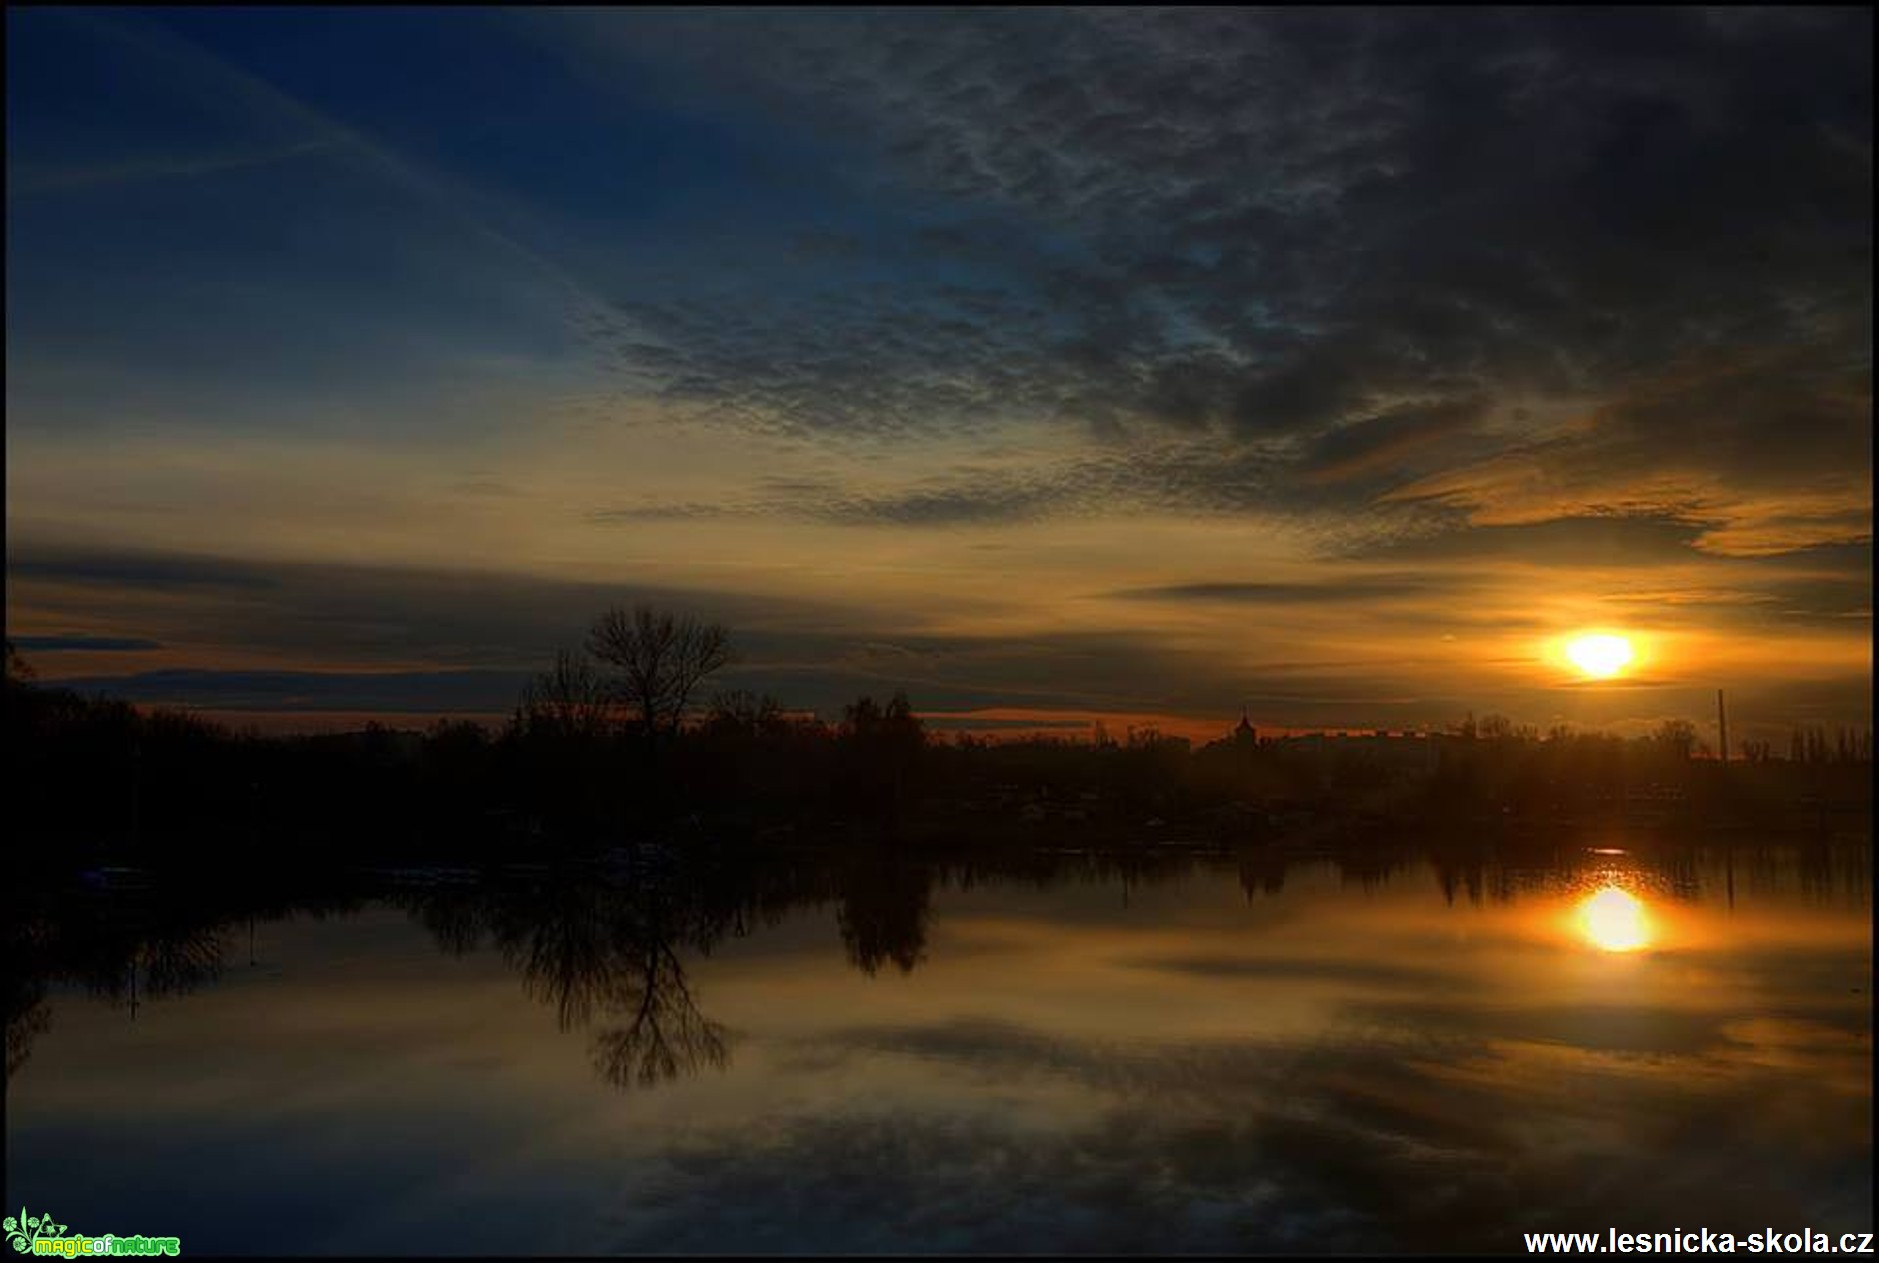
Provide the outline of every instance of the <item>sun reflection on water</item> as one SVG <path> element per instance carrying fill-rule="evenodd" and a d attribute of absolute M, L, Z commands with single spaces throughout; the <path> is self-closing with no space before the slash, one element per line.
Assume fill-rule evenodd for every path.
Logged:
<path fill-rule="evenodd" d="M 1631 952 L 1650 946 L 1651 926 L 1643 903 L 1631 893 L 1615 885 L 1606 885 L 1581 901 L 1576 908 L 1579 930 L 1593 946 L 1608 952 Z"/>

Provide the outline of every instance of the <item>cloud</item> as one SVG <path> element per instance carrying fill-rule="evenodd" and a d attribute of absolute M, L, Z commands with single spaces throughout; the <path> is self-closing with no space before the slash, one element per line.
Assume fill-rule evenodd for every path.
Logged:
<path fill-rule="evenodd" d="M 1422 11 L 1210 14 L 1176 11 L 755 16 L 735 30 L 672 16 L 657 23 L 661 55 L 697 63 L 713 84 L 841 139 L 849 177 L 890 209 L 880 230 L 900 251 L 887 274 L 817 257 L 830 271 L 734 303 L 650 300 L 632 309 L 664 349 L 632 366 L 667 394 L 750 424 L 832 435 L 945 436 L 1020 419 L 1065 421 L 1107 438 L 1147 428 L 1208 435 L 1224 463 L 1276 443 L 1291 500 L 1361 503 L 1418 484 L 1468 513 L 1530 505 L 1564 518 L 1639 492 L 1706 505 L 1716 531 L 1743 530 L 1768 513 L 1754 495 L 1805 494 L 1870 526 L 1870 14 L 1845 11 L 1798 23 L 1733 22 L 1690 10 L 1643 13 L 1505 13 L 1461 29 Z M 640 26 L 589 15 L 581 30 L 618 49 Z M 949 519 L 944 500 L 910 506 Z M 1507 482 L 1510 461 L 1533 475 Z"/>
<path fill-rule="evenodd" d="M 13 647 L 24 652 L 103 651 L 128 652 L 157 650 L 163 647 L 159 642 L 143 638 L 94 636 L 82 634 L 73 635 L 21 636 L 12 638 Z"/>
<path fill-rule="evenodd" d="M 1471 582 L 1463 577 L 1440 582 L 1423 575 L 1350 575 L 1315 583 L 1251 582 L 1222 582 L 1194 583 L 1122 590 L 1108 595 L 1125 599 L 1283 605 L 1358 602 L 1366 603 L 1394 598 L 1451 595 Z"/>
<path fill-rule="evenodd" d="M 1708 524 L 1676 516 L 1646 512 L 1594 514 L 1507 525 L 1468 526 L 1417 536 L 1386 540 L 1355 550 L 1354 556 L 1378 559 L 1454 562 L 1498 558 L 1535 565 L 1650 566 L 1699 558 L 1696 546 Z"/>
<path fill-rule="evenodd" d="M 117 588 L 159 590 L 197 588 L 263 589 L 275 587 L 278 581 L 258 565 L 223 559 L 144 555 L 112 551 L 107 553 L 59 552 L 35 556 L 7 557 L 8 575 L 60 582 L 101 585 Z"/>
<path fill-rule="evenodd" d="M 1224 454 L 1210 440 L 1151 438 L 1084 451 L 1038 453 L 1007 461 L 954 462 L 898 484 L 883 484 L 863 473 L 845 482 L 831 478 L 811 482 L 768 479 L 746 491 L 707 501 L 650 499 L 593 510 L 586 517 L 597 524 L 628 524 L 666 520 L 777 520 L 857 527 L 918 528 L 1175 515 L 1201 521 L 1264 518 L 1313 530 L 1324 542 L 1350 546 L 1462 524 L 1460 516 L 1444 506 L 1415 503 L 1379 505 L 1354 515 L 1368 495 L 1320 494 L 1288 479 L 1285 457 L 1259 448 Z"/>
<path fill-rule="evenodd" d="M 82 676 L 58 680 L 60 686 L 84 692 L 101 692 L 133 702 L 229 710 L 418 713 L 505 713 L 514 707 L 528 678 L 527 673 L 496 671 L 386 672 L 379 673 L 165 669 L 118 676 Z"/>
<path fill-rule="evenodd" d="M 289 562 L 49 546 L 9 557 L 9 599 L 15 610 L 30 609 L 45 622 L 66 614 L 103 615 L 172 647 L 210 644 L 368 668 L 414 665 L 533 670 L 547 661 L 557 646 L 579 643 L 594 615 L 611 604 L 649 603 L 688 608 L 741 629 L 756 627 L 784 633 L 804 622 L 829 624 L 840 608 L 816 601 L 645 584 L 586 582 L 480 570 Z"/>
<path fill-rule="evenodd" d="M 1482 400 L 1466 399 L 1426 406 L 1407 406 L 1370 418 L 1357 420 L 1317 435 L 1297 461 L 1297 474 L 1308 483 L 1341 484 L 1359 480 L 1375 485 L 1378 490 L 1406 483 L 1428 454 L 1453 456 L 1449 446 L 1454 440 L 1475 437 L 1488 411 Z"/>

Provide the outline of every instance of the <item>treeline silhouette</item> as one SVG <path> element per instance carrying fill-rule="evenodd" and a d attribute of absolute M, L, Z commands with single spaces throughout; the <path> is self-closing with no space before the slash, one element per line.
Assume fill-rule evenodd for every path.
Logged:
<path fill-rule="evenodd" d="M 1500 716 L 1465 720 L 1442 733 L 1258 738 L 1247 725 L 1199 748 L 1147 728 L 1093 739 L 934 740 L 905 694 L 857 697 L 834 723 L 792 710 L 771 696 L 720 690 L 699 705 L 701 686 L 735 658 L 724 627 L 644 608 L 603 612 L 582 650 L 564 650 L 531 682 L 501 729 L 446 719 L 418 733 L 370 723 L 363 732 L 277 737 L 235 732 L 196 716 L 39 685 L 9 643 L 6 685 L 12 866 L 73 868 L 105 861 L 214 863 L 248 868 L 571 851 L 630 841 L 716 847 L 847 840 L 901 850 L 971 837 L 1013 848 L 1072 839 L 1103 844 L 1250 843 L 1286 838 L 1614 818 L 1718 825 L 1870 829 L 1871 732 L 1797 730 L 1785 760 L 1761 743 L 1726 765 L 1704 754 L 1694 726 L 1671 720 L 1647 737 L 1519 728 Z"/>

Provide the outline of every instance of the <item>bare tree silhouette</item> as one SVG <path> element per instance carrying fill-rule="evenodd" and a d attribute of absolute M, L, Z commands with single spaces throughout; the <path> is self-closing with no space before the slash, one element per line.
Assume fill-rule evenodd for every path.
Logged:
<path fill-rule="evenodd" d="M 701 622 L 690 615 L 678 616 L 640 604 L 630 613 L 614 606 L 596 617 L 588 638 L 588 652 L 617 673 L 607 682 L 611 695 L 634 712 L 651 758 L 660 735 L 676 735 L 688 704 L 701 682 L 733 661 L 728 629 L 719 624 Z"/>
<path fill-rule="evenodd" d="M 536 676 L 526 688 L 522 701 L 523 716 L 532 731 L 584 739 L 597 738 L 606 732 L 612 709 L 607 686 L 586 655 L 563 649 L 558 651 L 552 667 Z"/>
<path fill-rule="evenodd" d="M 772 733 L 785 724 L 785 715 L 782 704 L 768 693 L 758 695 L 748 690 L 735 689 L 719 692 L 712 697 L 706 722 L 709 728 L 718 734 L 746 738 L 756 738 Z"/>

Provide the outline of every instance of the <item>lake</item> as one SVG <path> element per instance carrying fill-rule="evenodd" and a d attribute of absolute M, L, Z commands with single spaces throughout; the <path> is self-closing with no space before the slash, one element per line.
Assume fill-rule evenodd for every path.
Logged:
<path fill-rule="evenodd" d="M 1645 847 L 1598 835 L 1511 857 L 1037 854 L 999 863 L 790 854 L 756 867 L 647 858 L 578 867 L 385 872 L 304 898 L 291 890 L 250 901 L 108 873 L 15 919 L 8 975 L 7 1208 L 49 1214 L 72 1232 L 179 1236 L 184 1253 L 1049 1252 L 1520 1251 L 1522 1231 L 1872 1229 L 1872 931 L 1870 845 Z"/>

